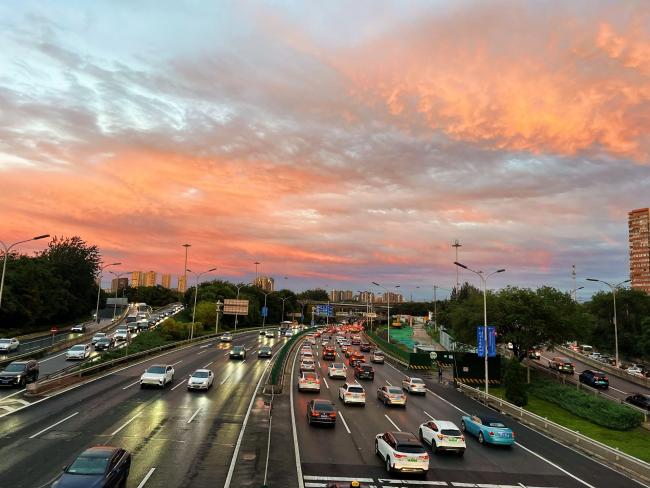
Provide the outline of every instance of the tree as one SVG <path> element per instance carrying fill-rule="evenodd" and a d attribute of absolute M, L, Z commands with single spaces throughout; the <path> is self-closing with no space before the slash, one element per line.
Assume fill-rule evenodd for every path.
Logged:
<path fill-rule="evenodd" d="M 518 406 L 524 406 L 528 403 L 527 387 L 526 383 L 525 372 L 517 359 L 513 357 L 507 363 L 503 379 L 505 390 L 505 396 L 508 401 Z"/>

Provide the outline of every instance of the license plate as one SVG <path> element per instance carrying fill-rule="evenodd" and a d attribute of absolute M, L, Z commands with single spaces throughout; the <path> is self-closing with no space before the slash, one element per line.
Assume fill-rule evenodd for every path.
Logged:
<path fill-rule="evenodd" d="M 498 436 L 503 437 L 509 437 L 511 436 L 507 433 L 502 432 L 498 434 L 500 435 Z"/>
<path fill-rule="evenodd" d="M 456 443 L 457 441 L 457 439 L 455 438 L 448 438 L 448 441 L 452 443 Z"/>
<path fill-rule="evenodd" d="M 322 419 L 323 418 L 327 418 L 328 416 L 328 414 L 321 414 Z"/>
<path fill-rule="evenodd" d="M 408 462 L 418 462 L 418 459 L 416 458 L 408 458 Z"/>

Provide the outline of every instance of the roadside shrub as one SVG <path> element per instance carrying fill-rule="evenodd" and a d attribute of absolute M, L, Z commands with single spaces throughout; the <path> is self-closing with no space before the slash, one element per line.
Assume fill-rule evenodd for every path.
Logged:
<path fill-rule="evenodd" d="M 643 414 L 625 406 L 613 403 L 609 401 L 570 387 L 538 378 L 530 386 L 529 392 L 539 398 L 557 405 L 580 417 L 607 428 L 623 431 L 639 427 L 643 421 Z"/>
<path fill-rule="evenodd" d="M 172 318 L 168 318 L 161 323 L 156 330 L 152 331 L 158 333 L 167 340 L 177 341 L 187 339 L 189 338 L 189 328 L 191 324 L 179 322 Z M 195 329 L 200 328 L 200 324 L 195 324 Z"/>
<path fill-rule="evenodd" d="M 518 406 L 523 407 L 528 403 L 528 398 L 526 380 L 526 373 L 524 369 L 516 358 L 511 358 L 507 363 L 503 379 L 505 390 L 505 396 L 508 401 Z"/>

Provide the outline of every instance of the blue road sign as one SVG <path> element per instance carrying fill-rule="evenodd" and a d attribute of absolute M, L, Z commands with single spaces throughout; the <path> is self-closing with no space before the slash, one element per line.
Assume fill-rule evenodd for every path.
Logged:
<path fill-rule="evenodd" d="M 488 357 L 496 357 L 496 328 L 493 326 L 488 326 Z M 477 326 L 477 353 L 479 357 L 485 357 L 485 335 L 484 326 Z"/>
<path fill-rule="evenodd" d="M 268 307 L 262 307 L 261 310 L 261 316 L 263 317 L 267 317 L 268 315 Z"/>
<path fill-rule="evenodd" d="M 331 305 L 326 305 L 322 304 L 320 305 L 316 305 L 316 314 L 322 316 L 329 316 L 329 317 L 333 316 L 333 306 Z"/>

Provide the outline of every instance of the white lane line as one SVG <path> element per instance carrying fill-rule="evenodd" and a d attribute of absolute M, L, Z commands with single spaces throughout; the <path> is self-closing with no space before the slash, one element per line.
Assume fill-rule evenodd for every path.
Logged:
<path fill-rule="evenodd" d="M 423 410 L 424 414 L 428 416 L 431 420 L 435 420 L 435 418 L 427 412 Z"/>
<path fill-rule="evenodd" d="M 133 421 L 137 418 L 143 413 L 141 412 L 137 414 L 136 415 L 126 422 L 112 433 L 111 432 L 111 436 L 114 436 L 127 426 Z"/>
<path fill-rule="evenodd" d="M 202 407 L 199 407 L 189 419 L 187 422 L 187 424 L 191 423 L 198 414 L 201 411 Z"/>
<path fill-rule="evenodd" d="M 146 483 L 152 475 L 156 468 L 154 467 L 155 468 L 151 468 L 137 487 L 138 488 L 143 488 Z"/>
<path fill-rule="evenodd" d="M 67 417 L 55 423 L 33 435 L 28 438 L 32 439 L 53 428 L 64 422 L 69 419 L 79 414 L 79 412 L 75 412 Z"/>
<path fill-rule="evenodd" d="M 386 413 L 385 415 L 386 419 L 399 431 L 401 432 L 401 430 L 391 419 Z"/>
<path fill-rule="evenodd" d="M 226 352 L 224 355 L 224 357 L 228 357 L 229 353 L 230 352 Z"/>
<path fill-rule="evenodd" d="M 197 355 L 200 355 L 206 352 L 207 352 L 207 350 L 203 350 L 199 352 L 198 351 Z"/>
<path fill-rule="evenodd" d="M 390 382 L 386 380 L 386 384 L 389 386 L 393 386 Z"/>
<path fill-rule="evenodd" d="M 322 377 L 324 378 L 322 378 L 324 382 L 326 387 L 327 387 L 328 390 L 329 388 L 329 386 L 326 380 L 326 378 Z"/>
<path fill-rule="evenodd" d="M 321 365 L 320 361 L 318 361 L 318 362 L 318 366 L 320 369 Z"/>
<path fill-rule="evenodd" d="M 295 463 L 299 488 L 304 488 L 304 484 L 300 457 L 295 418 L 294 395 L 294 388 L 290 388 L 291 424 L 292 422 L 292 432 L 294 447 L 295 459 Z M 294 356 L 294 360 L 292 364 L 291 377 L 295 377 L 295 369 L 296 361 L 298 357 L 297 351 Z"/>
<path fill-rule="evenodd" d="M 349 428 L 341 411 L 338 412 L 341 419 L 348 434 L 351 434 L 351 432 Z"/>
<path fill-rule="evenodd" d="M 408 377 L 404 373 L 395 367 L 391 364 L 387 362 L 386 364 L 390 367 L 396 371 L 401 375 L 405 377 Z"/>
<path fill-rule="evenodd" d="M 210 362 L 203 366 L 202 369 L 205 369 L 206 368 L 214 362 L 212 361 L 210 361 Z"/>
<path fill-rule="evenodd" d="M 629 393 L 622 390 L 616 388 L 610 385 L 609 388 L 616 391 L 626 395 L 629 395 Z"/>
<path fill-rule="evenodd" d="M 225 482 L 224 488 L 229 488 L 231 483 L 240 448 L 247 423 L 259 389 L 269 365 L 271 362 L 267 362 L 260 376 L 260 378 L 254 390 L 245 416 L 243 422 L 238 438 Z M 290 391 L 294 391 L 292 387 Z"/>
<path fill-rule="evenodd" d="M 198 347 L 202 349 L 204 348 L 207 348 L 211 346 L 211 344 L 208 344 L 204 345 Z"/>
<path fill-rule="evenodd" d="M 246 359 L 245 359 L 241 362 L 242 364 L 246 362 Z"/>
<path fill-rule="evenodd" d="M 178 384 L 171 388 L 171 391 L 175 390 L 177 388 L 187 381 L 187 379 L 183 379 L 183 380 L 178 383 Z"/>
<path fill-rule="evenodd" d="M 140 381 L 140 379 L 139 379 L 134 382 L 122 388 L 123 390 L 127 390 L 126 389 L 139 383 Z"/>
<path fill-rule="evenodd" d="M 27 390 L 25 389 L 23 389 L 16 392 L 6 396 L 0 398 L 0 401 L 10 398 L 19 394 Z"/>
<path fill-rule="evenodd" d="M 230 374 L 229 374 L 221 381 L 220 385 L 223 385 L 228 379 L 232 374 L 231 372 Z"/>
<path fill-rule="evenodd" d="M 53 356 L 50 357 L 39 361 L 39 363 L 41 363 L 46 362 L 50 360 L 61 356 L 65 354 L 66 354 L 67 350 L 66 352 L 61 353 L 57 355 Z"/>
<path fill-rule="evenodd" d="M 181 362 L 183 362 L 183 360 L 180 360 L 176 362 L 171 364 L 171 366 L 174 366 L 180 363 Z"/>

